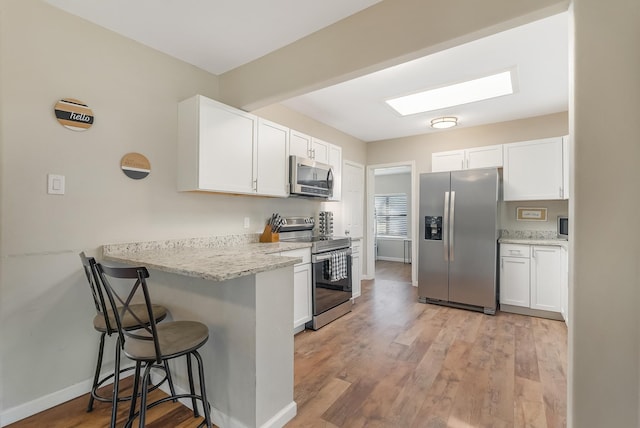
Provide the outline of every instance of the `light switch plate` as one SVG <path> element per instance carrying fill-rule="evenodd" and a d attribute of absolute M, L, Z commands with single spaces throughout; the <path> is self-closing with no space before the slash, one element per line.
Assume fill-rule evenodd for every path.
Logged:
<path fill-rule="evenodd" d="M 65 195 L 65 176 L 56 174 L 47 174 L 47 193 L 52 194 Z"/>

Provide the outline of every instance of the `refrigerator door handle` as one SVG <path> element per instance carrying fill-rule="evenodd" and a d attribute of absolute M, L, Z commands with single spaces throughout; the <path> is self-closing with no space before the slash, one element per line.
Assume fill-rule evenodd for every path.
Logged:
<path fill-rule="evenodd" d="M 455 209 L 455 191 L 451 191 L 450 202 L 450 221 L 449 238 L 449 242 L 450 254 L 449 256 L 450 262 L 455 262 L 454 243 L 454 231 Z"/>
<path fill-rule="evenodd" d="M 449 222 L 449 204 L 450 192 L 445 192 L 444 207 L 444 214 L 442 223 L 443 237 L 444 257 L 444 261 L 449 261 L 449 226 L 448 228 Z"/>

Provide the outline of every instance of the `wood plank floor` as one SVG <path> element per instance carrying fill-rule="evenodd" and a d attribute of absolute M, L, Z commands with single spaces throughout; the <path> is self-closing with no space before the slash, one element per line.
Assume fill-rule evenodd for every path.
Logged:
<path fill-rule="evenodd" d="M 567 330 L 563 322 L 503 313 L 494 316 L 417 302 L 417 289 L 410 284 L 410 264 L 378 261 L 376 271 L 376 281 L 363 281 L 363 295 L 358 299 L 353 311 L 316 332 L 306 331 L 297 335 L 295 341 L 295 399 L 298 405 L 298 415 L 286 427 L 443 427 L 462 428 L 495 427 L 566 427 Z"/>
<path fill-rule="evenodd" d="M 390 428 L 419 427 L 481 428 L 488 427 L 566 427 L 566 378 L 567 368 L 566 327 L 562 322 L 503 313 L 494 316 L 417 302 L 417 289 L 410 284 L 410 264 L 379 261 L 376 268 L 376 281 L 363 281 L 362 293 L 352 312 L 317 331 L 304 331 L 295 337 L 295 400 L 298 405 L 298 414 L 286 427 L 353 427 Z M 98 402 L 93 412 L 85 413 L 87 400 L 84 396 L 11 425 L 10 428 L 55 427 L 108 427 L 110 406 Z M 149 413 L 147 426 L 157 428 L 195 428 L 199 423 L 185 407 L 172 403 L 160 406 Z M 126 410 L 126 404 L 121 407 L 122 421 Z"/>

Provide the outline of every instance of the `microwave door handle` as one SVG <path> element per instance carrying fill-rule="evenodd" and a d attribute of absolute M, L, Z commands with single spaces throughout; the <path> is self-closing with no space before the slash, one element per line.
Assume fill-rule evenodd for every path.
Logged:
<path fill-rule="evenodd" d="M 329 168 L 327 175 L 327 179 L 328 187 L 331 193 L 332 196 L 333 194 L 333 187 L 334 183 L 333 181 L 334 177 L 333 172 L 333 168 Z"/>

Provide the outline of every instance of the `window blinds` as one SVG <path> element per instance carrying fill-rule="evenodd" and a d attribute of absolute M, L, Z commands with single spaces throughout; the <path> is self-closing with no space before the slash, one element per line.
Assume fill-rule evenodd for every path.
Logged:
<path fill-rule="evenodd" d="M 376 236 L 407 237 L 407 194 L 389 194 L 387 195 L 375 195 L 376 232 Z"/>

